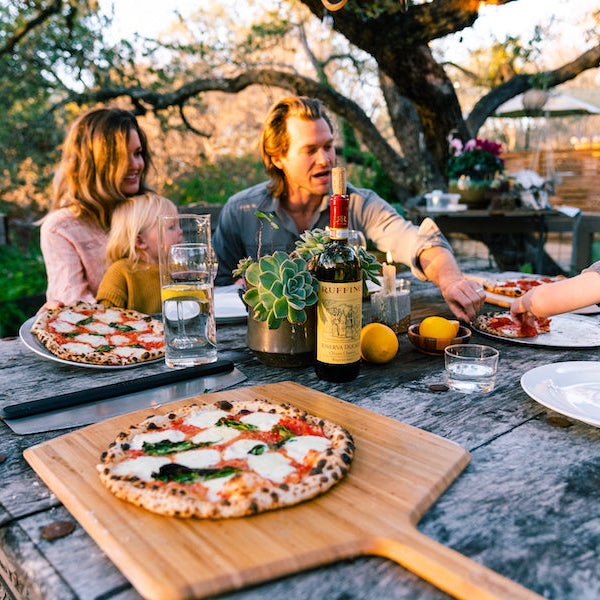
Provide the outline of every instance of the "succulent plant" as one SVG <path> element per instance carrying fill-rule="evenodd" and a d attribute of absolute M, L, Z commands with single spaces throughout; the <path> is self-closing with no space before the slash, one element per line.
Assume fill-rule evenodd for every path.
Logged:
<path fill-rule="evenodd" d="M 322 252 L 331 241 L 330 237 L 326 231 L 322 229 L 314 229 L 300 234 L 300 240 L 296 241 L 296 247 L 294 253 L 300 256 L 309 262 L 316 256 Z M 366 283 L 369 280 L 378 284 L 379 282 L 378 276 L 381 271 L 381 264 L 377 261 L 376 257 L 360 247 L 359 249 L 358 256 L 362 272 L 363 286 L 363 295 L 366 295 L 368 291 Z"/>
<path fill-rule="evenodd" d="M 311 272 L 312 262 L 332 240 L 324 229 L 315 229 L 303 233 L 297 242 L 295 250 L 290 254 L 280 251 L 261 257 L 257 262 L 249 257 L 241 259 L 232 274 L 236 277 L 245 277 L 248 288 L 244 295 L 244 301 L 254 309 L 254 318 L 260 321 L 266 321 L 269 329 L 277 329 L 286 318 L 292 324 L 304 323 L 307 317 L 305 309 L 317 303 L 318 282 Z M 367 293 L 366 281 L 370 280 L 377 283 L 381 265 L 373 255 L 360 248 L 359 255 L 363 280 L 363 293 Z"/>
<path fill-rule="evenodd" d="M 263 256 L 257 262 L 247 263 L 248 259 L 242 259 L 238 265 L 239 274 L 244 273 L 249 288 L 244 295 L 244 301 L 254 309 L 254 318 L 261 321 L 266 321 L 269 329 L 277 329 L 286 318 L 291 324 L 301 324 L 307 320 L 306 308 L 316 304 L 318 283 L 309 271 L 307 262 L 301 256 L 292 256 L 277 250 L 273 255 Z"/>
<path fill-rule="evenodd" d="M 315 229 L 306 231 L 300 235 L 300 239 L 295 242 L 296 247 L 294 253 L 305 259 L 308 263 L 314 257 L 323 252 L 328 244 L 331 242 L 331 238 L 325 230 L 317 228 Z"/>

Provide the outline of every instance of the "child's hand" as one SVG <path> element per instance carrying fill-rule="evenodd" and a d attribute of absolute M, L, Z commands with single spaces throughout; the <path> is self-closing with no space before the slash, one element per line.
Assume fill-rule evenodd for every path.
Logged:
<path fill-rule="evenodd" d="M 535 326 L 535 316 L 531 311 L 526 308 L 529 294 L 529 292 L 514 300 L 511 305 L 510 312 L 510 316 L 513 322 L 522 326 L 531 327 Z"/>

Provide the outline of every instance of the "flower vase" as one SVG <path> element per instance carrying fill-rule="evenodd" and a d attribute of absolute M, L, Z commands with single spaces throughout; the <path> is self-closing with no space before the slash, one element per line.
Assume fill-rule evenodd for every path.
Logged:
<path fill-rule="evenodd" d="M 486 208 L 489 204 L 487 193 L 489 190 L 492 182 L 487 180 L 477 181 L 471 181 L 465 185 L 458 180 L 454 179 L 449 181 L 449 193 L 459 193 L 461 197 L 461 203 L 466 204 L 469 209 L 479 209 Z"/>

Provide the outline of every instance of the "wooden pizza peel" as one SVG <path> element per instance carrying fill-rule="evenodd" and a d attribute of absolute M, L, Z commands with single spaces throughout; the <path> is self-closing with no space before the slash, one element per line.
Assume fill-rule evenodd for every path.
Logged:
<path fill-rule="evenodd" d="M 471 458 L 463 447 L 429 433 L 292 382 L 285 382 L 218 392 L 198 397 L 200 401 L 263 399 L 289 403 L 346 427 L 354 437 L 357 452 L 348 476 L 327 493 L 299 505 L 244 518 L 216 521 L 171 518 L 157 515 L 118 499 L 102 486 L 95 469 L 100 455 L 121 431 L 149 416 L 148 409 L 110 419 L 26 449 L 23 456 L 142 596 L 150 600 L 184 600 L 207 597 L 346 558 L 366 554 L 381 555 L 399 563 L 455 597 L 467 600 L 540 600 L 538 595 L 423 535 L 415 527 L 425 512 L 466 466 Z M 159 407 L 155 415 L 192 402 L 188 399 Z"/>

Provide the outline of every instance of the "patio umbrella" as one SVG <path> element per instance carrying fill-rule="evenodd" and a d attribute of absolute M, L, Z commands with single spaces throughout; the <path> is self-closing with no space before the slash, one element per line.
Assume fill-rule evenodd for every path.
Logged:
<path fill-rule="evenodd" d="M 524 94 L 520 94 L 516 96 L 499 106 L 492 116 L 505 118 L 541 116 L 554 117 L 577 115 L 585 115 L 600 114 L 600 107 L 580 100 L 566 94 L 550 92 L 546 101 L 541 108 L 532 110 L 525 108 L 523 101 Z"/>

